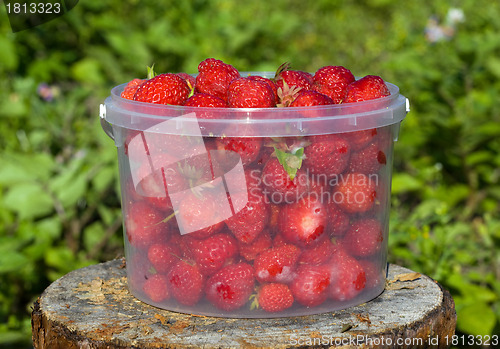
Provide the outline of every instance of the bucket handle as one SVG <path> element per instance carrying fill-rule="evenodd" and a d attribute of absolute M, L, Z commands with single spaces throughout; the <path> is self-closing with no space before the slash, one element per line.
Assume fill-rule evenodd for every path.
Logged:
<path fill-rule="evenodd" d="M 105 118 L 106 116 L 106 107 L 104 104 L 100 104 L 100 109 L 99 113 L 101 126 L 106 134 L 113 140 L 115 140 L 114 134 L 113 131 L 111 124 L 107 122 Z"/>

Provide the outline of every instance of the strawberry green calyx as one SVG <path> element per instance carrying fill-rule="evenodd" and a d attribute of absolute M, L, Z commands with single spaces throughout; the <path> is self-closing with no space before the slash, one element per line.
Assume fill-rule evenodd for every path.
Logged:
<path fill-rule="evenodd" d="M 302 87 L 295 86 L 289 87 L 287 83 L 283 80 L 283 88 L 279 87 L 277 90 L 278 97 L 281 103 L 277 104 L 277 107 L 289 107 L 292 103 L 297 97 L 302 88 Z"/>
<path fill-rule="evenodd" d="M 257 294 L 253 293 L 249 298 L 250 302 L 250 310 L 256 310 L 260 308 L 260 306 L 258 300 Z"/>
<path fill-rule="evenodd" d="M 285 62 L 279 66 L 277 70 L 273 79 L 276 83 L 276 80 L 280 79 L 280 75 L 285 71 L 289 70 L 291 65 L 289 62 Z"/>
<path fill-rule="evenodd" d="M 147 66 L 147 79 L 150 79 L 156 76 L 157 75 L 155 71 L 154 70 L 154 62 L 151 67 Z"/>
<path fill-rule="evenodd" d="M 297 172 L 301 167 L 304 154 L 304 148 L 302 147 L 294 149 L 292 152 L 286 152 L 274 146 L 276 156 L 279 162 L 283 167 L 288 174 L 291 180 L 293 181 Z"/>

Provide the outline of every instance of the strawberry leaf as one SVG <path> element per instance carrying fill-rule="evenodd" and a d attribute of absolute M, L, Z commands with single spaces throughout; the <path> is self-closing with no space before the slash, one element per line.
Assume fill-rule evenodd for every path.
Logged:
<path fill-rule="evenodd" d="M 274 146 L 276 156 L 279 162 L 283 167 L 288 174 L 291 180 L 293 181 L 298 170 L 301 167 L 304 153 L 304 148 L 298 148 L 293 151 L 295 152 L 289 153 L 284 151 Z"/>

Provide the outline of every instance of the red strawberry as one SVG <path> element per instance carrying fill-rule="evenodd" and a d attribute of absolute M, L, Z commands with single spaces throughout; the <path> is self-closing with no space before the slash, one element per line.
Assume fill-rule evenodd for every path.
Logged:
<path fill-rule="evenodd" d="M 144 197 L 151 205 L 160 210 L 164 211 L 168 211 L 172 209 L 172 204 L 169 193 L 170 192 L 174 193 L 186 189 L 187 183 L 185 177 L 181 174 L 176 166 L 172 166 L 174 159 L 165 153 L 158 156 L 153 156 L 143 160 L 137 171 L 136 176 L 140 181 L 137 185 L 136 190 L 138 194 Z M 150 167 L 153 163 L 153 169 Z"/>
<path fill-rule="evenodd" d="M 264 82 L 268 83 L 271 88 L 272 88 L 275 99 L 275 105 L 279 103 L 279 100 L 277 92 L 277 87 L 275 83 L 270 79 L 262 77 L 262 76 L 253 75 L 248 77 L 251 80 L 255 80 Z"/>
<path fill-rule="evenodd" d="M 322 239 L 327 237 L 326 229 L 327 225 L 327 209 L 321 202 L 313 197 L 305 196 L 295 203 L 284 206 L 281 210 L 278 219 L 278 229 L 289 242 L 303 246 L 312 246 L 320 242 Z"/>
<path fill-rule="evenodd" d="M 208 237 L 220 231 L 224 226 L 223 220 L 219 215 L 221 210 L 215 196 L 207 191 L 203 191 L 201 194 L 197 195 L 190 193 L 185 196 L 180 203 L 176 216 L 179 226 L 184 233 L 190 233 L 190 236 L 201 239 Z"/>
<path fill-rule="evenodd" d="M 179 246 L 174 245 L 170 243 L 157 243 L 150 246 L 148 250 L 148 258 L 151 263 L 155 269 L 159 273 L 165 273 L 169 270 L 172 265 L 178 261 L 182 253 Z"/>
<path fill-rule="evenodd" d="M 366 257 L 373 255 L 381 250 L 383 246 L 384 236 L 382 226 L 378 220 L 366 218 L 365 219 L 361 219 L 353 223 L 343 239 L 342 244 L 348 253 L 354 256 Z"/>
<path fill-rule="evenodd" d="M 276 104 L 276 98 L 270 85 L 266 82 L 253 79 L 246 77 L 241 77 L 233 80 L 230 84 L 227 91 L 227 101 L 229 107 L 238 108 L 265 108 L 274 107 Z"/>
<path fill-rule="evenodd" d="M 144 252 L 140 250 L 136 250 L 132 249 L 127 257 L 126 265 L 127 277 L 128 282 L 131 289 L 135 292 L 139 293 L 145 290 L 143 288 L 146 281 L 154 275 L 155 270 L 151 266 L 151 264 L 147 258 L 144 258 Z"/>
<path fill-rule="evenodd" d="M 259 155 L 262 144 L 261 138 L 257 137 L 218 137 L 216 140 L 216 146 L 218 150 L 223 150 L 231 152 L 236 152 L 241 156 L 242 164 L 245 166 L 251 163 L 257 159 Z"/>
<path fill-rule="evenodd" d="M 262 171 L 259 169 L 251 168 L 253 169 L 245 169 L 244 174 L 245 172 L 246 187 L 249 193 L 252 194 L 257 193 L 261 193 L 262 185 L 261 181 Z"/>
<path fill-rule="evenodd" d="M 260 287 L 257 296 L 257 300 L 259 305 L 264 311 L 269 312 L 280 312 L 285 310 L 289 308 L 293 305 L 294 299 L 291 291 L 287 285 L 278 283 L 269 283 L 271 284 L 266 284 Z"/>
<path fill-rule="evenodd" d="M 385 261 L 382 267 L 380 261 L 372 261 L 363 259 L 358 261 L 362 267 L 365 272 L 366 278 L 366 288 L 375 288 L 380 286 L 385 283 L 386 272 Z"/>
<path fill-rule="evenodd" d="M 377 181 L 370 176 L 360 173 L 349 173 L 341 178 L 338 185 L 334 189 L 333 194 L 333 198 L 340 208 L 349 213 L 365 212 L 371 209 L 374 205 L 377 194 L 376 185 L 377 187 Z"/>
<path fill-rule="evenodd" d="M 197 264 L 201 273 L 205 275 L 212 275 L 220 269 L 232 259 L 238 252 L 238 248 L 236 240 L 228 234 L 224 233 L 219 233 L 202 240 L 194 239 L 188 239 L 187 244 L 189 249 L 189 253 Z"/>
<path fill-rule="evenodd" d="M 262 252 L 267 250 L 271 248 L 272 244 L 272 240 L 270 234 L 265 229 L 250 243 L 244 243 L 238 240 L 238 244 L 240 255 L 248 261 L 252 261 Z"/>
<path fill-rule="evenodd" d="M 351 148 L 348 142 L 340 136 L 335 134 L 327 135 L 310 136 L 309 139 L 311 143 L 309 146 L 305 147 L 304 154 L 305 155 L 304 164 L 312 174 L 329 178 L 337 175 L 343 172 L 348 167 Z"/>
<path fill-rule="evenodd" d="M 159 211 L 142 201 L 138 201 L 133 203 L 127 210 L 125 218 L 125 226 L 128 239 L 133 246 L 140 248 L 145 248 L 154 243 L 164 241 L 168 238 L 170 231 L 168 224 L 164 223 L 165 216 Z"/>
<path fill-rule="evenodd" d="M 330 298 L 340 301 L 346 301 L 351 299 L 358 295 L 365 287 L 366 283 L 366 276 L 364 271 L 360 264 L 353 258 L 341 250 L 339 249 L 333 256 L 330 262 L 330 279 L 331 283 L 329 291 Z"/>
<path fill-rule="evenodd" d="M 330 187 L 326 176 L 311 176 L 309 184 L 309 188 L 308 195 L 323 202 L 327 202 L 331 196 L 330 191 Z"/>
<path fill-rule="evenodd" d="M 185 102 L 184 106 L 191 107 L 198 107 L 219 108 L 223 108 L 227 107 L 226 103 L 221 98 L 211 95 L 204 93 L 197 93 L 192 96 Z"/>
<path fill-rule="evenodd" d="M 313 79 L 311 74 L 303 71 L 291 70 L 285 70 L 278 73 L 274 80 L 277 87 L 283 91 L 285 84 L 290 88 L 299 88 L 302 90 L 310 90 L 312 87 Z"/>
<path fill-rule="evenodd" d="M 270 213 L 270 208 L 263 194 L 258 190 L 254 190 L 253 192 L 248 191 L 248 200 L 242 209 L 225 220 L 226 224 L 236 238 L 240 241 L 246 243 L 251 243 L 259 234 L 266 227 Z M 242 207 L 235 200 L 241 201 L 241 194 L 231 195 L 233 205 L 237 203 L 237 207 Z M 242 195 L 246 197 L 247 195 Z"/>
<path fill-rule="evenodd" d="M 233 79 L 240 77 L 239 72 L 232 66 L 223 62 L 223 61 L 212 58 L 208 58 L 200 63 L 198 67 L 199 73 L 196 78 L 196 89 L 198 92 L 207 93 L 218 97 L 227 102 L 227 88 Z"/>
<path fill-rule="evenodd" d="M 307 107 L 321 105 L 327 105 L 334 104 L 334 102 L 331 98 L 324 94 L 311 90 L 301 90 L 298 94 L 294 101 L 288 106 L 293 107 Z M 302 114 L 307 117 L 312 117 L 317 116 L 313 113 Z"/>
<path fill-rule="evenodd" d="M 351 172 L 358 172 L 368 174 L 373 173 L 377 173 L 381 167 L 387 163 L 387 158 L 385 152 L 381 150 L 381 148 L 378 142 L 374 142 L 357 152 L 352 152 L 348 169 L 350 173 Z"/>
<path fill-rule="evenodd" d="M 136 78 L 127 83 L 127 84 L 121 94 L 121 97 L 126 99 L 133 100 L 135 93 L 139 87 L 145 80 Z"/>
<path fill-rule="evenodd" d="M 146 81 L 138 87 L 133 99 L 136 101 L 160 104 L 177 105 L 183 105 L 189 96 L 190 88 L 184 79 L 175 74 L 169 73 L 165 73 L 156 76 Z"/>
<path fill-rule="evenodd" d="M 316 245 L 312 246 L 313 247 L 303 249 L 299 259 L 299 264 L 320 265 L 325 263 L 331 259 L 331 257 L 335 250 L 335 247 L 329 239 L 326 239 Z"/>
<path fill-rule="evenodd" d="M 328 297 L 328 289 L 330 285 L 330 269 L 325 266 L 301 265 L 298 269 L 295 277 L 293 281 L 290 285 L 290 288 L 295 299 L 299 303 L 304 306 L 309 307 L 317 306 L 324 302 Z"/>
<path fill-rule="evenodd" d="M 187 306 L 191 306 L 197 303 L 200 299 L 203 292 L 204 278 L 197 265 L 192 265 L 185 261 L 181 260 L 174 265 L 167 274 L 168 286 L 175 299 L 180 303 Z"/>
<path fill-rule="evenodd" d="M 268 197 L 271 202 L 278 204 L 295 202 L 301 198 L 308 190 L 309 179 L 307 173 L 302 169 L 298 170 L 293 180 L 291 180 L 289 175 L 277 158 L 270 158 L 264 167 L 262 173 L 262 183 L 264 187 L 263 191 Z"/>
<path fill-rule="evenodd" d="M 313 78 L 313 89 L 330 97 L 336 105 L 337 104 L 341 103 L 346 95 L 347 87 L 350 83 L 354 82 L 355 78 L 349 69 L 339 66 L 326 66 L 317 70 Z"/>
<path fill-rule="evenodd" d="M 196 78 L 193 76 L 189 74 L 182 72 L 178 73 L 177 74 L 177 75 L 184 79 L 188 85 L 190 89 L 190 90 L 194 90 L 196 83 Z"/>
<path fill-rule="evenodd" d="M 168 279 L 165 275 L 161 274 L 155 274 L 148 278 L 145 282 L 143 288 L 144 293 L 148 296 L 150 300 L 156 303 L 161 302 L 170 298 L 170 293 L 167 287 Z"/>
<path fill-rule="evenodd" d="M 254 261 L 255 275 L 256 279 L 260 282 L 273 282 L 288 283 L 293 279 L 296 266 L 300 253 L 299 248 L 291 244 L 287 244 L 282 246 L 272 248 L 259 254 Z"/>
<path fill-rule="evenodd" d="M 350 220 L 348 215 L 339 208 L 338 204 L 334 202 L 333 198 L 330 198 L 326 205 L 328 214 L 328 222 L 327 229 L 331 237 L 343 237 L 349 228 Z"/>
<path fill-rule="evenodd" d="M 368 75 L 355 81 L 348 85 L 345 98 L 343 102 L 346 103 L 358 102 L 363 101 L 375 99 L 391 95 L 387 86 L 381 77 L 372 75 Z"/>
<path fill-rule="evenodd" d="M 253 269 L 251 265 L 242 262 L 242 263 L 228 265 L 209 278 L 206 283 L 205 290 L 206 298 L 214 305 L 218 308 L 228 311 L 235 310 L 242 307 L 248 300 L 254 288 L 254 282 Z"/>
<path fill-rule="evenodd" d="M 291 244 L 288 240 L 284 238 L 282 233 L 281 232 L 277 232 L 273 239 L 272 245 L 273 249 L 275 247 L 281 247 L 285 245 L 291 245 Z"/>
<path fill-rule="evenodd" d="M 375 127 L 374 129 L 369 129 L 351 132 L 342 133 L 341 136 L 349 142 L 353 151 L 357 151 L 363 149 L 371 143 L 375 141 L 377 137 L 378 131 Z"/>

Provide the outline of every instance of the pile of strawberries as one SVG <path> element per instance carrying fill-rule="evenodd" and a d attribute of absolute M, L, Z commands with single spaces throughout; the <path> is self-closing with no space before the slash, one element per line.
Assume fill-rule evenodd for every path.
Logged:
<path fill-rule="evenodd" d="M 390 95 L 390 91 L 379 76 L 369 75 L 357 80 L 349 69 L 339 66 L 326 66 L 321 68 L 313 75 L 307 72 L 289 69 L 289 64 L 285 63 L 279 67 L 273 79 L 266 78 L 261 76 L 241 76 L 238 70 L 232 66 L 214 58 L 208 58 L 199 64 L 197 78 L 185 73 L 167 73 L 155 75 L 151 69 L 148 75 L 148 79 L 135 79 L 128 83 L 121 95 L 124 98 L 142 102 L 173 105 L 183 105 L 192 107 L 243 108 L 298 107 L 358 102 L 382 97 Z"/>
<path fill-rule="evenodd" d="M 392 155 L 392 132 L 390 126 L 353 132 L 295 137 L 240 137 L 216 136 L 199 139 L 186 137 L 193 156 L 178 158 L 186 152 L 183 136 L 152 134 L 130 130 L 122 154 L 131 163 L 130 172 L 122 176 L 123 204 L 127 242 L 127 268 L 132 292 L 148 302 L 167 309 L 181 310 L 213 307 L 212 313 L 265 311 L 274 314 L 286 314 L 294 309 L 321 307 L 326 309 L 368 300 L 382 291 L 386 249 L 388 196 L 390 172 L 388 164 Z M 209 58 L 199 64 L 197 78 L 183 73 L 155 75 L 145 80 L 134 79 L 124 89 L 121 97 L 143 102 L 202 107 L 260 108 L 309 106 L 356 102 L 389 96 L 390 92 L 382 79 L 372 75 L 356 80 L 348 69 L 338 66 L 326 66 L 311 74 L 281 66 L 273 79 L 257 76 L 241 76 L 235 68 L 219 60 Z M 210 184 L 235 167 L 234 154 L 243 166 L 244 178 L 243 189 L 221 198 Z M 145 157 L 139 160 L 130 156 L 137 153 L 140 146 Z M 174 203 L 173 193 L 187 193 Z M 232 214 L 224 216 L 228 204 Z"/>

